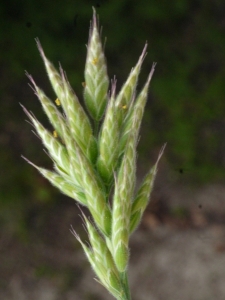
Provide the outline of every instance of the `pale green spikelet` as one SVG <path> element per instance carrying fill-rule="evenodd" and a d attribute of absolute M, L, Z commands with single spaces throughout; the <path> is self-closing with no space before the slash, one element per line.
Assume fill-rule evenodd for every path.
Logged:
<path fill-rule="evenodd" d="M 56 173 L 43 168 L 37 166 L 24 157 L 22 156 L 25 160 L 39 171 L 43 176 L 44 177 L 50 181 L 52 185 L 59 189 L 61 192 L 77 201 L 82 205 L 87 205 L 87 203 L 84 192 L 81 188 L 73 183 L 73 182 L 65 180 L 63 177 Z"/>
<path fill-rule="evenodd" d="M 72 232 L 81 245 L 94 271 L 98 277 L 100 281 L 99 282 L 117 299 L 125 299 L 121 297 L 124 293 L 122 289 L 122 284 L 121 286 L 120 280 L 117 273 L 115 273 L 113 269 L 107 269 L 103 262 L 96 259 L 96 253 L 92 247 L 92 249 L 86 246 L 82 241 L 75 231 L 72 228 Z"/>
<path fill-rule="evenodd" d="M 25 107 L 21 105 L 24 111 L 30 119 L 32 122 L 35 128 L 43 143 L 48 150 L 49 154 L 52 158 L 62 169 L 67 170 L 69 169 L 70 164 L 68 154 L 66 149 L 49 131 L 45 129 L 35 117 L 25 109 Z"/>
<path fill-rule="evenodd" d="M 95 254 L 95 260 L 101 263 L 105 268 L 114 272 L 118 279 L 119 281 L 119 273 L 117 269 L 113 260 L 112 255 L 105 241 L 93 224 L 89 221 L 85 215 L 83 215 L 83 216 L 88 233 L 90 242 L 93 250 Z"/>
<path fill-rule="evenodd" d="M 105 58 L 99 33 L 97 25 L 96 14 L 95 10 L 93 10 L 93 19 L 90 30 L 90 34 L 87 49 L 87 56 L 84 75 L 85 77 L 85 82 L 84 95 L 85 103 L 89 113 L 95 121 L 99 121 L 102 117 L 107 103 L 107 95 L 109 83 L 109 79 L 107 73 L 107 68 Z"/>
<path fill-rule="evenodd" d="M 63 128 L 68 125 L 66 125 L 66 121 L 62 114 L 60 112 L 55 105 L 45 94 L 35 83 L 32 77 L 32 76 L 27 73 L 26 74 L 32 83 L 34 87 L 35 91 L 35 93 L 39 99 L 42 105 L 43 109 L 48 117 L 53 127 L 62 140 L 64 139 L 63 136 Z"/>
<path fill-rule="evenodd" d="M 120 272 L 124 272 L 127 268 L 129 256 L 129 249 L 128 244 L 129 240 L 130 224 L 131 207 L 133 194 L 135 183 L 135 175 L 136 167 L 135 169 L 136 155 L 136 139 L 135 132 L 131 131 L 130 135 L 123 158 L 123 160 L 116 180 L 114 196 L 113 200 L 112 223 L 112 239 L 113 255 L 115 263 L 117 267 Z"/>
<path fill-rule="evenodd" d="M 104 120 L 101 130 L 99 138 L 99 155 L 97 163 L 97 168 L 99 173 L 107 185 L 109 185 L 113 178 L 113 173 L 116 169 L 118 162 L 118 151 L 119 133 L 117 120 L 117 116 L 115 112 L 115 95 L 116 83 L 115 80 L 112 84 L 112 89 L 110 101 L 109 101 Z"/>
<path fill-rule="evenodd" d="M 70 174 L 75 180 L 79 182 L 83 189 L 86 197 L 89 209 L 99 229 L 106 235 L 110 235 L 111 225 L 111 214 L 110 209 L 105 198 L 104 190 L 103 189 L 104 187 L 99 176 L 94 169 L 91 163 L 84 154 L 75 140 L 72 139 L 71 135 L 65 132 L 64 135 L 65 139 L 66 147 L 68 151 L 71 163 L 69 169 Z"/>
<path fill-rule="evenodd" d="M 123 127 L 121 129 L 120 147 L 119 151 L 120 155 L 124 151 L 130 131 L 132 127 L 136 129 L 136 135 L 138 136 L 143 116 L 145 105 L 147 100 L 149 85 L 155 69 L 156 64 L 154 63 L 151 70 L 146 82 L 143 88 L 137 97 L 137 98 L 134 103 L 126 117 L 124 123 Z"/>
<path fill-rule="evenodd" d="M 76 142 L 72 137 L 69 127 L 63 127 L 63 135 L 65 146 L 67 150 L 69 156 L 70 162 L 70 164 L 67 170 L 66 170 L 69 175 L 72 179 L 74 181 L 79 185 L 82 186 L 82 174 L 80 166 L 80 163 L 77 154 L 77 150 L 76 152 L 75 146 L 81 151 L 79 146 Z"/>
<path fill-rule="evenodd" d="M 117 96 L 116 101 L 117 112 L 119 120 L 119 127 L 121 126 L 128 110 L 133 97 L 135 94 L 137 84 L 139 75 L 144 58 L 146 54 L 147 42 L 146 44 L 139 59 L 137 64 L 136 65 L 131 71 L 128 77 L 128 78 L 122 87 L 121 90 Z"/>
<path fill-rule="evenodd" d="M 94 162 L 96 158 L 97 152 L 97 147 L 96 142 L 92 134 L 92 130 L 90 122 L 83 108 L 80 104 L 78 99 L 67 80 L 64 73 L 60 65 L 60 70 L 61 74 L 57 71 L 52 63 L 47 59 L 41 46 L 40 41 L 36 38 L 37 45 L 41 55 L 45 64 L 48 76 L 53 88 L 59 100 L 68 119 L 70 125 L 70 129 L 73 134 L 79 145 L 92 161 Z"/>
<path fill-rule="evenodd" d="M 131 212 L 130 227 L 130 233 L 131 233 L 136 229 L 140 222 L 142 217 L 143 213 L 145 210 L 149 201 L 150 196 L 153 186 L 155 178 L 157 171 L 158 164 L 160 159 L 163 154 L 166 145 L 164 145 L 161 150 L 159 154 L 158 158 L 155 164 L 150 170 L 145 177 L 136 195 L 132 204 Z"/>
<path fill-rule="evenodd" d="M 54 66 L 47 58 L 44 53 L 43 49 L 40 42 L 38 38 L 34 39 L 36 40 L 37 46 L 45 65 L 47 73 L 48 76 L 54 91 L 61 103 L 64 109 L 66 109 L 66 104 L 64 100 L 64 89 L 61 76 Z"/>
<path fill-rule="evenodd" d="M 96 224 L 101 231 L 104 235 L 109 236 L 111 231 L 111 212 L 108 204 L 106 200 L 106 196 L 99 183 L 100 179 L 98 178 L 96 173 L 93 168 L 88 161 L 81 152 L 77 146 L 76 150 L 77 156 L 80 162 L 80 167 L 82 175 L 82 186 L 85 192 L 85 195 L 87 199 L 89 209 L 94 219 Z"/>
<path fill-rule="evenodd" d="M 92 130 L 90 122 L 86 114 L 77 97 L 65 76 L 63 71 L 61 68 L 61 73 L 62 81 L 64 89 L 64 100 L 66 104 L 66 110 L 65 110 L 67 117 L 71 134 L 85 154 L 93 163 L 96 161 L 97 151 L 97 143 L 92 133 Z"/>

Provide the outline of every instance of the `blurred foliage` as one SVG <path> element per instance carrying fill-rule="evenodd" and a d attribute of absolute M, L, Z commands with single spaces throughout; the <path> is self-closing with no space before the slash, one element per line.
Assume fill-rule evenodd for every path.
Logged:
<path fill-rule="evenodd" d="M 143 85 L 153 61 L 158 63 L 152 84 L 141 134 L 143 138 L 140 142 L 140 156 L 152 161 L 149 156 L 149 149 L 158 149 L 166 140 L 168 144 L 165 156 L 170 168 L 188 168 L 191 182 L 207 182 L 211 180 L 223 180 L 225 173 L 225 141 L 224 137 L 225 127 L 225 83 L 225 2 L 221 0 L 210 1 L 164 0 L 136 0 L 62 1 L 14 1 L 10 0 L 1 2 L 0 17 L 1 37 L 0 42 L 1 108 L 0 112 L 1 124 L 0 140 L 1 150 L 0 207 L 1 224 L 6 224 L 14 231 L 25 232 L 28 225 L 27 221 L 35 206 L 40 208 L 48 203 L 54 203 L 63 197 L 20 158 L 21 153 L 41 166 L 51 167 L 51 163 L 42 150 L 40 141 L 30 134 L 30 126 L 24 122 L 25 117 L 19 105 L 19 101 L 32 111 L 46 126 L 48 123 L 35 96 L 27 84 L 28 80 L 24 74 L 24 69 L 31 73 L 37 83 L 54 100 L 55 96 L 52 91 L 45 72 L 44 67 L 34 41 L 38 36 L 48 58 L 56 65 L 60 62 L 67 73 L 68 77 L 78 96 L 82 99 L 82 85 L 89 25 L 92 14 L 91 6 L 95 6 L 100 17 L 100 23 L 104 28 L 102 36 L 107 35 L 106 52 L 110 79 L 116 74 L 119 88 L 136 62 L 146 41 L 149 43 L 148 52 L 143 68 L 139 88 Z"/>

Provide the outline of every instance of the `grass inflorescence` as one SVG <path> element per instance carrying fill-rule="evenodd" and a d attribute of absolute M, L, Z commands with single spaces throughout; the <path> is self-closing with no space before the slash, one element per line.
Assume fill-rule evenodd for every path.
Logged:
<path fill-rule="evenodd" d="M 111 82 L 111 86 L 109 91 L 110 81 L 108 77 L 106 61 L 99 33 L 95 10 L 94 10 L 88 43 L 83 85 L 84 89 L 83 93 L 87 114 L 69 83 L 61 65 L 58 71 L 45 55 L 40 41 L 36 38 L 37 46 L 42 57 L 50 81 L 57 98 L 52 102 L 38 86 L 30 74 L 26 73 L 32 85 L 34 91 L 41 103 L 42 107 L 54 129 L 53 133 L 45 129 L 32 113 L 22 106 L 47 150 L 53 162 L 54 170 L 48 170 L 37 166 L 26 159 L 33 166 L 56 187 L 63 193 L 89 209 L 92 219 L 91 221 L 83 214 L 83 221 L 87 230 L 90 242 L 90 247 L 83 242 L 73 228 L 71 231 L 80 243 L 100 283 L 118 300 L 127 300 L 131 299 L 127 278 L 127 273 L 129 261 L 129 238 L 139 224 L 149 200 L 157 170 L 158 163 L 165 147 L 163 147 L 155 164 L 149 171 L 143 180 L 137 192 L 135 192 L 136 170 L 136 149 L 139 136 L 139 132 L 146 102 L 150 83 L 156 64 L 154 63 L 145 84 L 140 92 L 136 96 L 136 90 L 138 79 L 143 61 L 146 54 L 147 43 L 136 65 L 131 71 L 120 91 L 116 95 L 116 82 L 115 77 Z"/>

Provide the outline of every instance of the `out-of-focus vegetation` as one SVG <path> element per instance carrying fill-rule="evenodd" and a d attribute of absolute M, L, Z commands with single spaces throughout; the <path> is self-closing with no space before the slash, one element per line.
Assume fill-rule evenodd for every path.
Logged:
<path fill-rule="evenodd" d="M 101 22 L 104 28 L 102 36 L 107 36 L 106 53 L 111 79 L 116 73 L 119 89 L 143 49 L 146 39 L 148 43 L 148 54 L 143 67 L 140 86 L 144 83 L 153 61 L 159 62 L 151 85 L 149 100 L 142 130 L 142 139 L 140 143 L 140 156 L 148 158 L 148 165 L 151 160 L 152 150 L 160 148 L 165 141 L 168 143 L 165 155 L 170 168 L 190 169 L 190 180 L 207 183 L 211 180 L 223 180 L 225 176 L 225 83 L 225 2 L 221 0 L 190 1 L 186 0 L 156 1 L 143 0 L 91 1 L 84 0 L 74 1 L 10 1 L 1 2 L 0 17 L 1 38 L 0 43 L 1 104 L 0 115 L 1 122 L 0 143 L 1 176 L 0 181 L 0 225 L 7 225 L 12 231 L 25 232 L 28 227 L 32 225 L 32 216 L 61 197 L 41 176 L 21 159 L 20 155 L 23 154 L 39 165 L 51 168 L 51 162 L 43 151 L 40 141 L 30 133 L 31 126 L 24 122 L 25 117 L 19 105 L 19 101 L 33 111 L 42 122 L 47 123 L 37 99 L 27 84 L 28 80 L 23 73 L 25 69 L 32 74 L 37 84 L 55 101 L 55 96 L 52 91 L 45 72 L 44 67 L 34 41 L 35 36 L 39 38 L 48 57 L 56 66 L 60 60 L 74 89 L 81 100 L 83 75 L 89 26 L 92 13 L 92 6 L 95 6 Z"/>

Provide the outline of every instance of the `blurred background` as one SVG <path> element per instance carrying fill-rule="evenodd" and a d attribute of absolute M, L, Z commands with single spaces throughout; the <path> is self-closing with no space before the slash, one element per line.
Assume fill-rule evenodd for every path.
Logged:
<path fill-rule="evenodd" d="M 225 261 L 225 233 L 224 229 L 225 211 L 225 21 L 225 2 L 221 0 L 178 0 L 144 0 L 54 1 L 7 0 L 0 3 L 0 92 L 1 96 L 0 121 L 0 161 L 1 165 L 0 190 L 0 299 L 18 299 L 52 300 L 71 299 L 108 299 L 101 287 L 95 282 L 78 244 L 69 232 L 70 224 L 82 235 L 86 235 L 79 217 L 79 211 L 74 201 L 60 194 L 28 164 L 20 157 L 23 155 L 38 165 L 51 168 L 51 161 L 44 152 L 40 140 L 33 134 L 19 103 L 30 109 L 47 128 L 48 122 L 35 95 L 28 85 L 25 70 L 32 75 L 38 86 L 42 88 L 53 101 L 56 97 L 52 90 L 34 39 L 38 36 L 48 58 L 57 66 L 61 63 L 73 88 L 82 102 L 82 85 L 88 35 L 93 5 L 99 14 L 103 40 L 107 37 L 105 51 L 110 79 L 116 74 L 119 89 L 136 63 L 147 39 L 149 52 L 143 64 L 138 90 L 143 86 L 154 61 L 158 63 L 152 80 L 138 148 L 138 181 L 154 162 L 162 145 L 167 141 L 167 147 L 160 165 L 152 200 L 141 225 L 131 244 L 131 283 L 136 299 L 150 300 L 191 299 L 225 299 L 225 291 L 221 284 L 225 277 L 225 272 L 221 267 Z"/>

